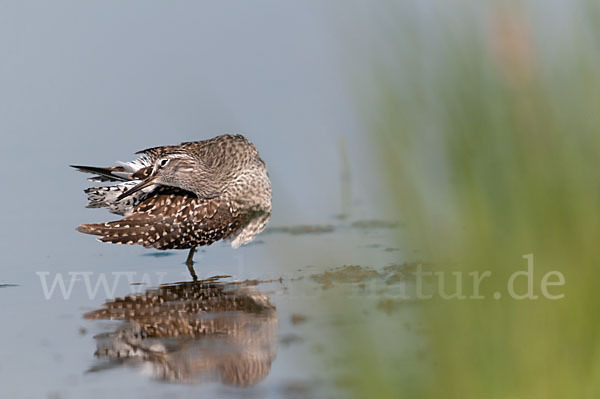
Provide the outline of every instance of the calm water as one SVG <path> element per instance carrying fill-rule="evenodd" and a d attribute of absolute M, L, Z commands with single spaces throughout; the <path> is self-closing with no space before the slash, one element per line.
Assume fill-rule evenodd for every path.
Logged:
<path fill-rule="evenodd" d="M 192 2 L 181 8 L 157 2 L 83 4 L 65 1 L 32 6 L 21 2 L 4 2 L 0 8 L 0 87 L 2 207 L 0 290 L 0 396 L 41 398 L 118 397 L 322 397 L 342 395 L 344 358 L 335 333 L 350 307 L 364 316 L 353 321 L 365 325 L 391 317 L 413 318 L 411 308 L 392 311 L 381 304 L 381 287 L 389 287 L 383 267 L 415 258 L 395 249 L 400 227 L 388 225 L 383 201 L 384 189 L 378 178 L 368 135 L 357 118 L 332 31 L 317 2 L 269 2 L 260 7 L 241 1 L 236 8 Z M 85 209 L 85 176 L 68 168 L 68 164 L 108 165 L 146 147 L 208 138 L 224 132 L 241 132 L 254 142 L 268 165 L 273 185 L 272 230 L 239 251 L 219 242 L 196 255 L 196 271 L 201 279 L 226 276 L 210 282 L 212 288 L 190 286 L 183 251 L 159 252 L 135 246 L 114 246 L 100 243 L 73 230 L 78 224 L 113 219 L 107 211 Z M 88 316 L 114 298 L 138 292 L 157 299 L 161 283 L 190 297 L 166 300 L 151 314 Z M 373 333 L 376 340 L 409 340 L 409 332 L 392 330 Z M 174 337 L 172 324 L 160 314 L 174 311 L 188 328 Z M 204 290 L 215 295 L 212 303 L 191 294 Z M 375 268 L 375 274 L 353 269 L 337 269 L 346 265 Z M 166 329 L 172 332 L 147 337 L 149 327 Z M 364 223 L 375 218 L 386 223 Z"/>
<path fill-rule="evenodd" d="M 391 315 L 380 305 L 380 296 L 374 285 L 387 287 L 379 276 L 374 277 L 364 270 L 344 269 L 343 264 L 382 266 L 394 263 L 399 255 L 387 238 L 392 230 L 386 227 L 361 227 L 338 223 L 332 232 L 295 234 L 279 231 L 268 232 L 256 243 L 237 251 L 219 243 L 198 256 L 196 270 L 201 279 L 222 275 L 233 275 L 193 284 L 184 264 L 185 253 L 144 251 L 140 248 L 102 245 L 91 239 L 89 253 L 63 261 L 50 256 L 32 255 L 24 258 L 37 260 L 37 269 L 12 271 L 2 281 L 16 286 L 2 288 L 3 356 L 1 372 L 4 393 L 12 397 L 103 397 L 107 396 L 194 397 L 202 395 L 225 397 L 310 397 L 339 396 L 338 380 L 342 365 L 335 342 L 336 325 L 348 321 L 343 310 L 323 308 L 329 303 L 345 301 L 352 307 L 359 303 L 370 316 L 353 322 L 371 323 Z M 137 292 L 137 298 L 104 304 L 105 300 Z M 56 277 L 64 279 L 64 292 L 58 284 L 51 292 Z M 402 339 L 396 332 L 390 330 L 388 339 Z M 76 252 L 88 245 L 83 239 Z M 402 312 L 394 312 L 394 317 L 402 317 Z"/>

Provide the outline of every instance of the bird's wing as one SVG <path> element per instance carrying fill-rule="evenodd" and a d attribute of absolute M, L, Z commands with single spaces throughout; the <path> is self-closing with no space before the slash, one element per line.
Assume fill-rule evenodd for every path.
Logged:
<path fill-rule="evenodd" d="M 239 217 L 232 219 L 229 206 L 218 199 L 206 199 L 198 198 L 194 194 L 183 190 L 165 186 L 159 186 L 156 190 L 149 194 L 147 198 L 135 206 L 131 214 L 118 221 L 93 224 L 83 224 L 76 229 L 81 232 L 100 236 L 99 241 L 121 244 L 136 244 L 159 249 L 188 248 L 199 245 L 207 245 L 226 237 L 239 230 L 247 221 Z"/>
<path fill-rule="evenodd" d="M 127 181 L 132 180 L 124 176 L 125 170 L 122 166 L 104 167 L 99 167 L 76 165 L 69 165 L 72 167 L 82 172 L 98 175 L 88 179 L 91 181 L 101 182 L 112 181 Z"/>
<path fill-rule="evenodd" d="M 136 152 L 136 154 L 141 154 L 142 157 L 146 157 L 152 160 L 153 162 L 165 155 L 173 152 L 177 152 L 178 146 L 160 146 L 156 147 L 153 147 L 141 150 Z"/>

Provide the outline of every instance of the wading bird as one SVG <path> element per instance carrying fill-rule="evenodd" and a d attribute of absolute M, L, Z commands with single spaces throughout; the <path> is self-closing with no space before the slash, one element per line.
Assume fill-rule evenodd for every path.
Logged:
<path fill-rule="evenodd" d="M 97 167 L 70 165 L 80 171 L 96 174 L 88 180 L 98 182 L 112 182 L 116 184 L 86 189 L 90 208 L 107 207 L 110 212 L 124 216 L 121 220 L 103 223 L 83 224 L 76 229 L 80 232 L 99 236 L 98 241 L 119 244 L 137 244 L 162 250 L 171 249 L 190 249 L 186 263 L 194 279 L 197 278 L 193 268 L 193 257 L 196 247 L 210 244 L 221 239 L 229 239 L 233 248 L 248 243 L 264 229 L 269 220 L 271 211 L 271 186 L 265 162 L 261 159 L 255 146 L 243 136 L 227 134 L 203 141 L 188 142 L 178 145 L 157 147 L 139 151 L 140 157 L 130 162 L 119 162 L 117 166 L 103 168 Z"/>

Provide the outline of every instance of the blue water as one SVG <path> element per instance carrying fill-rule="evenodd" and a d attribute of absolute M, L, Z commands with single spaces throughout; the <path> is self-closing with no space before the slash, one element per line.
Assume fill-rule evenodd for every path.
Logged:
<path fill-rule="evenodd" d="M 361 123 L 337 48 L 335 32 L 319 2 L 239 2 L 234 5 L 206 2 L 97 2 L 58 1 L 49 3 L 3 2 L 0 6 L 0 110 L 2 207 L 0 290 L 0 396 L 17 398 L 142 397 L 321 397 L 341 394 L 326 359 L 335 357 L 331 334 L 323 333 L 332 326 L 331 315 L 322 310 L 330 294 L 309 278 L 311 274 L 348 264 L 378 267 L 405 259 L 402 253 L 384 249 L 395 246 L 397 229 L 352 227 L 352 221 L 386 217 L 383 190 L 368 134 Z M 161 284 L 189 281 L 184 251 L 160 252 L 137 247 L 102 244 L 73 230 L 80 224 L 114 219 L 106 210 L 85 209 L 85 176 L 67 167 L 71 164 L 109 165 L 117 160 L 130 160 L 134 151 L 153 146 L 208 138 L 226 132 L 242 133 L 254 142 L 268 165 L 273 185 L 273 215 L 269 226 L 334 226 L 322 233 L 294 234 L 279 230 L 260 235 L 254 244 L 235 250 L 220 242 L 196 254 L 196 271 L 201 279 L 227 274 L 225 281 L 275 280 L 256 286 L 275 306 L 277 325 L 272 364 L 267 375 L 251 387 L 232 387 L 213 377 L 191 383 L 161 380 L 148 371 L 148 364 L 116 365 L 92 373 L 102 359 L 95 358 L 98 334 L 110 333 L 121 326 L 116 321 L 88 320 L 82 317 L 113 297 L 146 291 Z M 293 323 L 293 314 L 307 318 L 304 323 Z M 207 339 L 202 350 L 218 345 Z M 66 292 L 52 282 L 64 281 Z"/>

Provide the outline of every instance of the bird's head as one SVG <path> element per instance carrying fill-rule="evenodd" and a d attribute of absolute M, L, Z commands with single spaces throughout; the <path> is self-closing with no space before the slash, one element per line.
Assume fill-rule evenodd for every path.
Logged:
<path fill-rule="evenodd" d="M 270 208 L 270 186 L 265 163 L 259 156 L 255 147 L 242 136 L 224 135 L 202 142 L 185 143 L 180 146 L 173 146 L 156 158 L 153 165 L 137 172 L 139 175 L 133 177 L 141 180 L 138 184 L 118 197 L 119 200 L 147 187 L 158 184 L 178 188 L 195 193 L 199 198 L 209 199 L 224 195 L 248 203 L 251 208 Z"/>
<path fill-rule="evenodd" d="M 199 162 L 199 160 L 184 153 L 174 153 L 163 156 L 157 159 L 151 168 L 149 175 L 141 180 L 138 184 L 119 196 L 118 200 L 125 198 L 147 187 L 154 185 L 162 185 L 174 187 L 193 192 L 202 197 L 210 197 L 214 195 L 214 179 L 207 179 L 211 184 L 200 186 L 198 180 L 206 180 L 202 177 L 206 174 L 206 167 Z"/>

